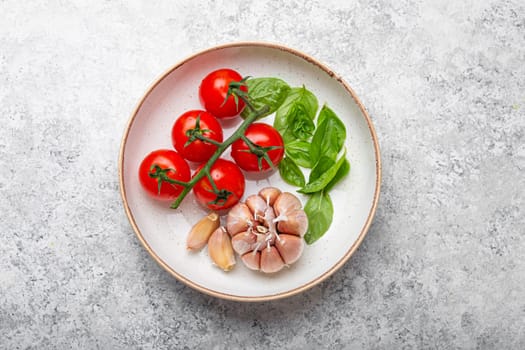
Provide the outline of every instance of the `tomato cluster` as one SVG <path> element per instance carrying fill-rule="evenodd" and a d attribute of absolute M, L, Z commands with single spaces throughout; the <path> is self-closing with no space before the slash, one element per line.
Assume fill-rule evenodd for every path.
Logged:
<path fill-rule="evenodd" d="M 222 145 L 223 139 L 223 130 L 220 121 L 236 117 L 246 108 L 244 100 L 230 90 L 234 86 L 240 94 L 247 92 L 247 87 L 239 73 L 230 69 L 219 69 L 207 75 L 201 82 L 199 89 L 199 97 L 203 109 L 196 109 L 185 112 L 176 119 L 171 130 L 171 138 L 174 150 L 163 149 L 154 151 L 145 157 L 139 168 L 139 180 L 145 191 L 156 199 L 165 200 L 174 200 L 184 190 L 185 186 L 192 178 L 188 162 L 200 164 L 194 172 L 193 178 L 201 171 L 208 171 L 205 175 L 193 185 L 193 192 L 199 203 L 213 210 L 228 209 L 237 203 L 244 194 L 245 180 L 242 170 L 249 172 L 267 172 L 278 165 L 284 154 L 283 140 L 278 131 L 268 124 L 256 123 L 249 125 L 242 136 L 231 144 L 231 156 L 235 162 L 220 158 L 216 159 L 211 165 L 206 164 Z M 207 170 L 202 170 L 207 166 Z"/>

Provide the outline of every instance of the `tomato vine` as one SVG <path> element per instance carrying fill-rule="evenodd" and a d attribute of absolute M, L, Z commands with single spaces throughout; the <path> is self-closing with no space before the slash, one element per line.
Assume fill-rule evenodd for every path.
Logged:
<path fill-rule="evenodd" d="M 191 190 L 205 175 L 209 180 L 218 199 L 226 199 L 223 197 L 231 195 L 217 189 L 210 172 L 212 166 L 227 149 L 232 144 L 237 140 L 244 138 L 244 134 L 249 125 L 260 117 L 268 112 L 270 106 L 263 106 L 258 109 L 253 105 L 247 95 L 240 88 L 240 82 L 234 82 L 230 84 L 228 93 L 226 99 L 231 95 L 242 100 L 252 113 L 244 120 L 230 137 L 221 143 L 203 136 L 201 130 L 191 133 L 191 142 L 198 139 L 202 141 L 211 143 L 217 146 L 217 150 L 213 154 L 198 173 L 194 175 L 192 179 L 187 182 L 177 181 L 165 176 L 159 176 L 157 173 L 158 169 L 154 172 L 150 172 L 150 177 L 156 177 L 160 187 L 162 182 L 166 182 L 179 185 L 184 188 L 174 201 L 170 206 L 173 209 L 178 208 L 186 196 Z M 250 143 L 250 148 L 257 152 L 256 154 L 264 159 L 269 160 L 267 153 L 270 149 L 257 146 L 257 145 Z M 269 164 L 273 165 L 270 160 Z"/>

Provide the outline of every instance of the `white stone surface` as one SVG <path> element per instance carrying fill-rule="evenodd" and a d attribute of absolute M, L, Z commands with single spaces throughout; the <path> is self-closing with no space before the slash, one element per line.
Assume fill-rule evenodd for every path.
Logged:
<path fill-rule="evenodd" d="M 480 348 L 525 348 L 525 195 L 525 4 L 521 1 L 219 1 L 5 1 L 0 2 L 0 234 L 0 349 L 145 349 L 302 348 L 310 349 L 367 348 Z M 324 283 L 296 297 L 270 303 L 239 304 L 207 297 L 181 284 L 157 266 L 140 245 L 125 216 L 118 190 L 117 160 L 122 133 L 130 115 L 146 88 L 167 68 L 189 55 L 219 43 L 259 40 L 280 43 L 312 55 L 334 69 L 356 90 L 373 118 L 381 144 L 383 164 L 382 196 L 376 219 L 362 246 L 344 267 Z"/>

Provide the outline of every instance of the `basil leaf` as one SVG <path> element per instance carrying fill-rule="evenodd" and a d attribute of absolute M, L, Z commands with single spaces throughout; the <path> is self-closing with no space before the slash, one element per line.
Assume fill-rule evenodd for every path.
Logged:
<path fill-rule="evenodd" d="M 246 81 L 248 89 L 248 95 L 252 103 L 257 110 L 266 105 L 270 108 L 268 112 L 258 118 L 264 117 L 273 113 L 279 108 L 289 94 L 291 87 L 285 82 L 278 78 L 253 78 Z M 246 106 L 241 114 L 241 118 L 246 118 L 254 113 L 256 113 Z"/>
<path fill-rule="evenodd" d="M 302 188 L 297 192 L 304 193 L 311 193 L 319 191 L 325 188 L 335 176 L 346 159 L 346 151 L 340 158 L 337 162 L 333 163 L 332 159 L 326 156 L 321 157 L 321 159 L 312 171 L 309 178 L 309 182 Z"/>
<path fill-rule="evenodd" d="M 283 136 L 292 125 L 293 119 L 306 119 L 303 117 L 307 117 L 311 120 L 315 119 L 318 107 L 318 102 L 315 95 L 304 87 L 298 88 L 293 88 L 289 91 L 288 95 L 276 112 L 274 126 Z"/>
<path fill-rule="evenodd" d="M 326 191 L 319 191 L 310 196 L 305 205 L 304 210 L 308 218 L 308 228 L 304 238 L 307 244 L 311 244 L 321 238 L 331 225 L 333 217 L 333 205 L 330 197 Z"/>
<path fill-rule="evenodd" d="M 311 138 L 313 134 L 315 129 L 315 125 L 312 119 L 310 119 L 306 114 L 301 113 L 295 115 L 290 121 L 292 124 L 292 133 L 297 139 L 305 141 Z"/>
<path fill-rule="evenodd" d="M 309 183 L 311 183 L 319 178 L 328 171 L 334 166 L 336 162 L 331 158 L 326 156 L 322 156 L 312 170 L 309 176 Z"/>
<path fill-rule="evenodd" d="M 325 104 L 322 108 L 317 120 L 317 125 L 319 126 L 322 122 L 328 118 L 330 118 L 339 119 L 337 115 Z"/>
<path fill-rule="evenodd" d="M 324 191 L 329 192 L 338 182 L 349 174 L 351 166 L 350 165 L 349 161 L 345 158 L 341 166 L 334 177 L 328 184 L 325 188 Z"/>
<path fill-rule="evenodd" d="M 294 186 L 301 187 L 305 185 L 305 180 L 304 176 L 302 172 L 292 159 L 288 157 L 284 157 L 279 164 L 279 172 L 281 176 L 285 181 Z"/>
<path fill-rule="evenodd" d="M 318 125 L 312 139 L 310 151 L 312 164 L 314 164 L 319 160 L 322 155 L 327 156 L 335 160 L 343 146 L 346 138 L 346 129 L 343 123 L 331 109 L 325 105 L 324 105 L 319 114 L 318 121 Z"/>
<path fill-rule="evenodd" d="M 304 141 L 296 140 L 285 144 L 285 154 L 290 158 L 298 165 L 307 168 L 311 168 L 312 166 L 310 158 L 310 143 Z"/>
<path fill-rule="evenodd" d="M 288 115 L 286 116 L 288 123 L 286 130 L 282 134 L 283 139 L 286 143 L 291 142 L 296 140 L 300 140 L 305 141 L 311 138 L 315 129 L 315 125 L 313 121 L 304 110 L 304 106 L 299 104 L 292 107 L 289 111 Z"/>

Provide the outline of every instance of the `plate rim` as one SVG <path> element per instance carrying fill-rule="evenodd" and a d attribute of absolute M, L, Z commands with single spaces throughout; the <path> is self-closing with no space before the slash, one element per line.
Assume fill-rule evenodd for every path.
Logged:
<path fill-rule="evenodd" d="M 249 302 L 259 302 L 275 300 L 293 296 L 303 292 L 326 280 L 344 265 L 356 251 L 361 244 L 368 232 L 376 212 L 380 195 L 382 171 L 379 145 L 376 132 L 371 119 L 365 107 L 355 92 L 344 79 L 327 66 L 311 56 L 300 51 L 280 44 L 261 41 L 238 41 L 214 46 L 197 52 L 179 61 L 166 70 L 150 85 L 140 99 L 129 118 L 120 144 L 118 174 L 120 194 L 127 217 L 137 237 L 150 256 L 166 271 L 178 280 L 198 291 L 211 296 L 232 301 Z M 140 109 L 152 92 L 167 76 L 180 67 L 199 56 L 215 51 L 236 47 L 253 47 L 277 49 L 296 56 L 318 67 L 342 85 L 342 86 L 350 95 L 359 108 L 365 119 L 373 141 L 376 167 L 376 180 L 373 201 L 364 225 L 356 240 L 344 255 L 331 267 L 321 275 L 302 285 L 286 291 L 262 296 L 242 296 L 216 291 L 196 283 L 180 274 L 172 268 L 158 256 L 145 239 L 137 225 L 128 203 L 124 181 L 123 169 L 125 157 L 124 153 L 130 130 Z"/>

